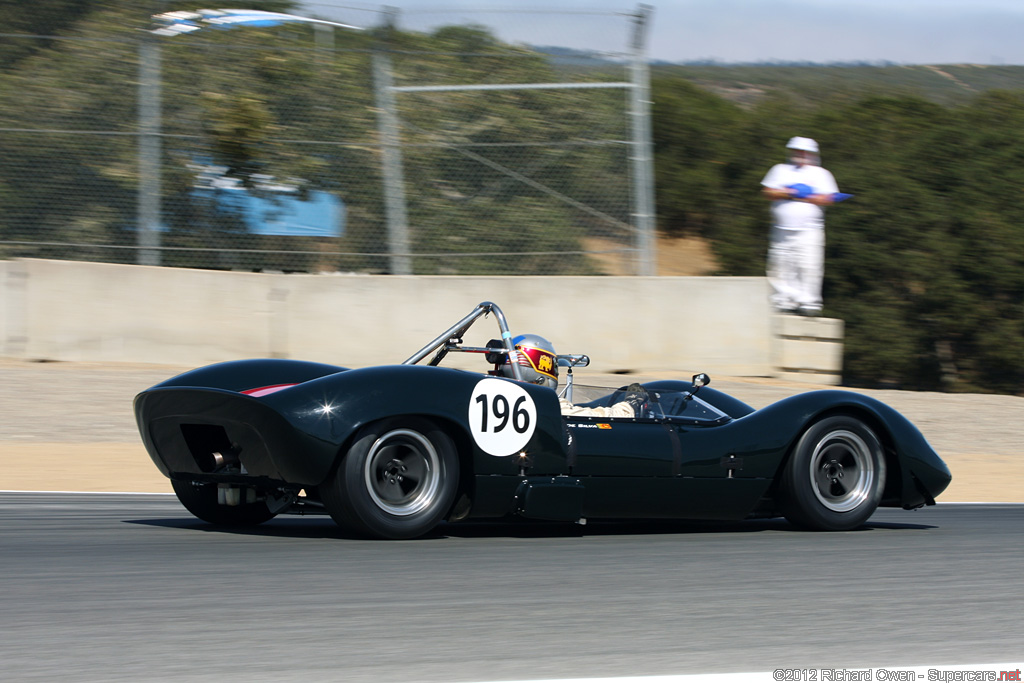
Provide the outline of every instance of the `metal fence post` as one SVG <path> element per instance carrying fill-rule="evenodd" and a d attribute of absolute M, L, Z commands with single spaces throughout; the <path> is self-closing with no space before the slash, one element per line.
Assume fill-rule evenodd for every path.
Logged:
<path fill-rule="evenodd" d="M 636 274 L 643 276 L 656 276 L 655 243 L 655 212 L 653 178 L 653 162 L 649 107 L 650 103 L 649 68 L 646 59 L 645 39 L 647 26 L 653 10 L 653 6 L 640 4 L 635 15 L 632 45 L 631 78 L 633 85 L 631 89 L 631 126 L 632 138 L 630 162 L 632 167 L 633 185 L 632 210 L 636 232 L 636 245 L 637 253 Z"/>
<path fill-rule="evenodd" d="M 160 265 L 160 252 L 161 150 L 160 130 L 161 126 L 161 56 L 158 38 L 148 32 L 143 32 L 139 45 L 139 75 L 138 98 L 139 119 L 138 152 L 138 167 L 139 175 L 137 201 L 137 262 L 141 265 Z"/>
<path fill-rule="evenodd" d="M 391 60 L 386 50 L 378 46 L 373 53 L 373 71 L 376 107 L 378 111 L 378 130 L 381 142 L 385 208 L 388 236 L 391 274 L 407 275 L 412 273 L 405 199 L 399 123 L 394 93 Z M 395 27 L 397 10 L 389 7 L 386 11 L 385 26 L 387 33 Z"/>

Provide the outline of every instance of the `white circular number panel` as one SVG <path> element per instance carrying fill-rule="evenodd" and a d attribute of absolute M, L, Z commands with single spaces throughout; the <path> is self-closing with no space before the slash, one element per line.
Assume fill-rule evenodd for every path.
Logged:
<path fill-rule="evenodd" d="M 537 420 L 536 406 L 531 396 L 519 385 L 511 381 L 494 378 L 486 378 L 479 381 L 472 392 L 468 409 L 470 429 L 475 442 L 485 452 L 494 456 L 507 456 L 516 454 L 523 449 L 533 436 Z"/>

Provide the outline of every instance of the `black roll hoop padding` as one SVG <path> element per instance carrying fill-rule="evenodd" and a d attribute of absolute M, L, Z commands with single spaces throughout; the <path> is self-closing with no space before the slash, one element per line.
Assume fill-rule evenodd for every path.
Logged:
<path fill-rule="evenodd" d="M 485 358 L 488 363 L 495 364 L 502 364 L 506 362 L 505 358 L 507 353 L 504 349 L 504 343 L 499 339 L 492 339 L 487 342 L 487 349 L 499 348 L 503 349 L 500 353 L 496 352 L 488 352 L 485 354 Z"/>

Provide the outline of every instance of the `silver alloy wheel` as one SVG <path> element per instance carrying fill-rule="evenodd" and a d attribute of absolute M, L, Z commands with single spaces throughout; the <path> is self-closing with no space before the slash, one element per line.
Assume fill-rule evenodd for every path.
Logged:
<path fill-rule="evenodd" d="M 364 475 L 367 492 L 374 503 L 384 512 L 397 516 L 407 516 L 415 514 L 429 507 L 437 497 L 441 482 L 441 462 L 435 446 L 425 435 L 410 429 L 395 429 L 380 436 L 372 445 L 365 460 Z"/>
<path fill-rule="evenodd" d="M 829 431 L 816 445 L 810 459 L 810 476 L 815 497 L 829 510 L 841 513 L 854 510 L 869 498 L 873 490 L 876 473 L 871 450 L 862 437 L 849 430 Z"/>

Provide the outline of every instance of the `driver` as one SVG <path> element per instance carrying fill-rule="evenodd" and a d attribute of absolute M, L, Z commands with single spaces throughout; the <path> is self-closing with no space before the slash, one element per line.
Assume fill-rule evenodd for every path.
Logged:
<path fill-rule="evenodd" d="M 530 383 L 539 384 L 557 391 L 558 379 L 557 355 L 553 346 L 547 339 L 535 334 L 524 334 L 513 338 L 512 342 L 517 354 L 522 380 Z M 625 389 L 625 399 L 609 407 L 589 407 L 577 406 L 560 396 L 559 401 L 562 415 L 571 416 L 614 417 L 636 417 L 647 400 L 647 392 L 638 384 L 634 383 Z M 508 354 L 504 354 L 495 366 L 495 374 L 516 380 L 514 371 L 508 360 Z"/>

